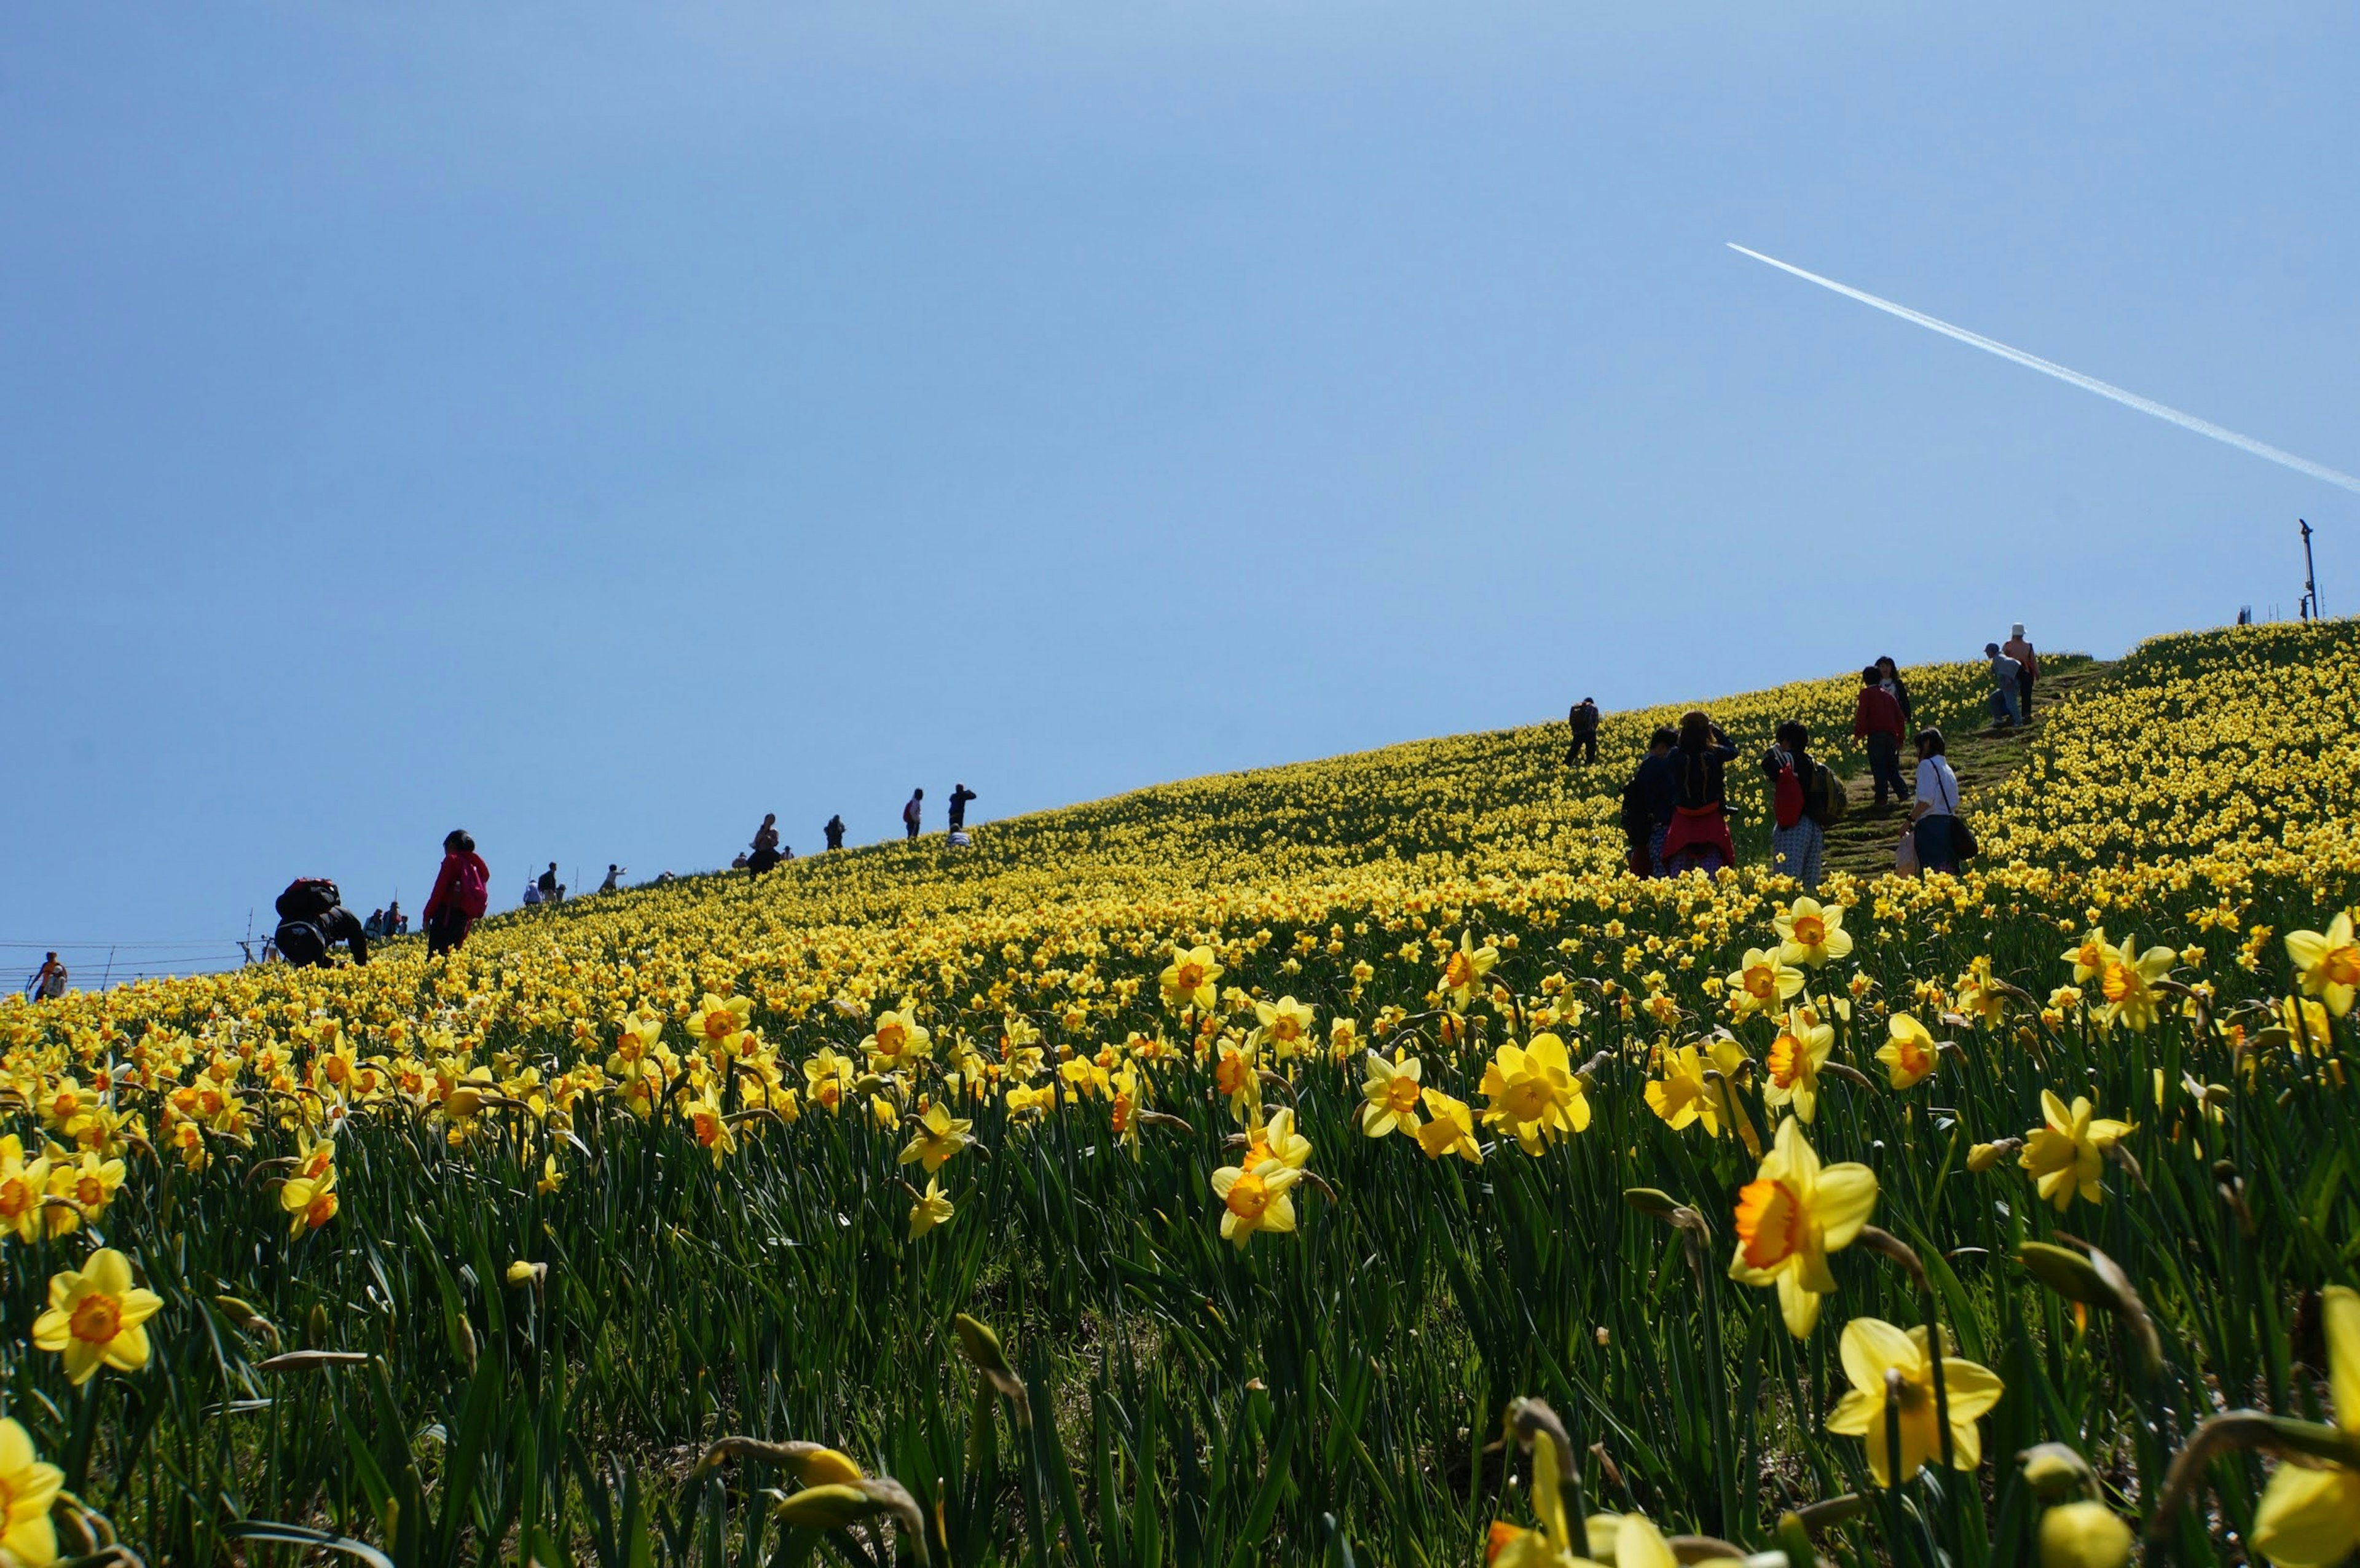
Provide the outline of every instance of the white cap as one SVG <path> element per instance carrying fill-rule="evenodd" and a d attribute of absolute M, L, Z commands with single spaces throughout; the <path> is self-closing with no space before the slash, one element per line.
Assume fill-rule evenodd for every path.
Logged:
<path fill-rule="evenodd" d="M 2012 626 L 2011 632 L 2012 637 L 2022 638 L 2026 629 L 2022 623 L 2016 623 Z"/>

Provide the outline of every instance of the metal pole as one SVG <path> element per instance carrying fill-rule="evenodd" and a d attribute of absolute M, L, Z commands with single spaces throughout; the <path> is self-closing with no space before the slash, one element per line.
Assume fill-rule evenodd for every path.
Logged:
<path fill-rule="evenodd" d="M 2306 561 L 2305 607 L 2303 619 L 2320 619 L 2321 614 L 2316 588 L 2311 540 L 2313 531 L 2306 520 L 2299 518 Z"/>

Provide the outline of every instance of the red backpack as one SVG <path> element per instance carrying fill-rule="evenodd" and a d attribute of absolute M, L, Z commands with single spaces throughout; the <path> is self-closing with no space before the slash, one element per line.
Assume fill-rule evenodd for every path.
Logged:
<path fill-rule="evenodd" d="M 463 857 L 452 890 L 453 900 L 471 920 L 483 918 L 487 907 L 488 887 L 486 872 L 480 859 L 472 854 Z"/>
<path fill-rule="evenodd" d="M 1805 789 L 1789 758 L 1782 763 L 1774 788 L 1774 813 L 1776 825 L 1782 829 L 1792 829 L 1802 820 L 1805 812 Z"/>

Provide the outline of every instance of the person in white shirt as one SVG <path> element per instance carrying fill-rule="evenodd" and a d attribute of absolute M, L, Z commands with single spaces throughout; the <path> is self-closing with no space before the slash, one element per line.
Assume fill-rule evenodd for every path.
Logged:
<path fill-rule="evenodd" d="M 1912 814 L 1914 837 L 1920 875 L 1937 871 L 1956 874 L 1960 867 L 1955 833 L 1961 801 L 1958 779 L 1946 757 L 1946 742 L 1939 728 L 1928 727 L 1918 734 L 1916 744 L 1918 758 Z"/>

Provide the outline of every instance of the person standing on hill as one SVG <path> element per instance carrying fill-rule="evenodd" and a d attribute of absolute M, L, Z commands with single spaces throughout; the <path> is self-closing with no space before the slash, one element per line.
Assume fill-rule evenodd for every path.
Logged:
<path fill-rule="evenodd" d="M 1579 756 L 1590 765 L 1597 762 L 1597 733 L 1601 714 L 1593 699 L 1585 696 L 1569 710 L 1568 720 L 1571 740 L 1566 757 L 1567 766 L 1572 766 Z"/>
<path fill-rule="evenodd" d="M 747 863 L 749 878 L 757 878 L 778 864 L 781 858 L 780 852 L 780 834 L 777 829 L 775 813 L 767 813 L 754 838 Z"/>
<path fill-rule="evenodd" d="M 953 833 L 964 830 L 967 805 L 979 797 L 961 781 L 956 785 L 948 802 L 948 828 Z"/>
<path fill-rule="evenodd" d="M 27 995 L 35 999 L 58 999 L 66 996 L 70 975 L 68 968 L 60 962 L 56 951 L 49 951 L 28 986 Z"/>
<path fill-rule="evenodd" d="M 1928 727 L 1916 737 L 1918 760 L 1912 817 L 1914 840 L 1920 875 L 1935 872 L 1957 873 L 1961 866 L 1955 832 L 1961 799 L 1958 779 L 1947 760 L 1945 738 L 1939 728 Z"/>
<path fill-rule="evenodd" d="M 1892 696 L 1898 706 L 1903 723 L 1902 735 L 1909 735 L 1914 722 L 1914 703 L 1907 686 L 1901 675 L 1892 656 L 1881 656 L 1874 664 L 1879 675 L 1879 683 Z"/>
<path fill-rule="evenodd" d="M 607 872 L 598 889 L 599 894 L 610 894 L 618 890 L 620 876 L 624 873 L 617 863 L 610 863 Z"/>
<path fill-rule="evenodd" d="M 2033 697 L 2038 662 L 2035 649 L 2026 637 L 2024 624 L 2018 623 L 2012 626 L 2010 638 L 2001 646 L 2001 652 L 2017 662 L 2020 671 L 2018 680 L 2021 721 L 2029 724 L 2033 712 Z"/>
<path fill-rule="evenodd" d="M 1906 727 L 1902 709 L 1893 693 L 1884 687 L 1878 668 L 1873 665 L 1862 670 L 1862 689 L 1857 698 L 1852 733 L 1855 739 L 1865 740 L 1874 789 L 1874 807 L 1883 810 L 1890 797 L 1896 800 L 1906 799 L 1909 792 L 1902 781 L 1898 767 L 1898 747 Z"/>
<path fill-rule="evenodd" d="M 844 841 L 847 830 L 840 814 L 833 814 L 823 829 L 826 848 L 831 851 L 841 850 L 844 846 Z"/>
<path fill-rule="evenodd" d="M 462 945 L 474 922 L 483 917 L 487 906 L 489 877 L 486 864 L 475 852 L 475 840 L 464 830 L 453 830 L 444 840 L 445 854 L 432 889 L 421 913 L 430 955 L 453 952 Z"/>
<path fill-rule="evenodd" d="M 1736 749 L 1702 711 L 1686 713 L 1677 730 L 1677 746 L 1669 757 L 1676 783 L 1676 805 L 1661 855 L 1667 874 L 1677 876 L 1693 868 L 1711 872 L 1734 864 L 1734 852 L 1726 820 L 1724 765 L 1737 757 Z"/>
<path fill-rule="evenodd" d="M 1988 661 L 1994 687 L 1990 705 L 1994 724 L 2020 724 L 2022 721 L 2021 696 L 2021 667 L 2018 662 L 2003 652 L 1996 642 L 1986 644 L 1984 652 Z"/>
<path fill-rule="evenodd" d="M 923 788 L 917 788 L 905 804 L 901 814 L 908 840 L 914 841 L 920 834 L 922 826 L 923 802 Z"/>
<path fill-rule="evenodd" d="M 407 934 L 409 929 L 407 918 L 400 910 L 398 900 L 393 900 L 387 907 L 385 920 L 385 934 L 389 937 Z"/>
<path fill-rule="evenodd" d="M 1825 842 L 1823 824 L 1827 812 L 1825 794 L 1832 781 L 1808 751 L 1808 731 L 1799 721 L 1788 720 L 1776 726 L 1774 746 L 1763 756 L 1761 767 L 1772 784 L 1772 870 L 1797 879 L 1807 890 L 1816 891 L 1821 877 Z"/>
<path fill-rule="evenodd" d="M 1626 834 L 1628 866 L 1634 877 L 1662 877 L 1662 846 L 1677 800 L 1677 785 L 1669 757 L 1677 741 L 1677 731 L 1660 725 L 1651 737 L 1648 755 L 1642 761 L 1622 792 L 1622 822 Z"/>
<path fill-rule="evenodd" d="M 543 902 L 552 904 L 563 901 L 565 890 L 557 877 L 557 863 L 552 861 L 537 881 Z"/>

